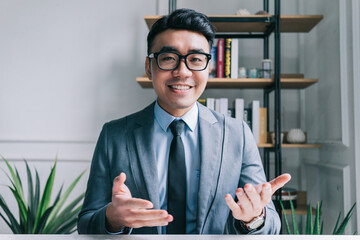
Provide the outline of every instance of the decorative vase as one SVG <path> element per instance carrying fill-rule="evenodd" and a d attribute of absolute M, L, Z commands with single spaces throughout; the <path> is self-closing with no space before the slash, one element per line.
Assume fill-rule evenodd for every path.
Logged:
<path fill-rule="evenodd" d="M 300 129 L 294 128 L 296 129 L 292 129 L 288 132 L 286 140 L 290 143 L 304 143 L 305 141 L 305 136 L 304 132 Z"/>

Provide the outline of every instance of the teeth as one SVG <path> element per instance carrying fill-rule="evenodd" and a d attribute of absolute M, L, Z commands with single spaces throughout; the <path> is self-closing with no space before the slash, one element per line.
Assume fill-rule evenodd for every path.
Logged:
<path fill-rule="evenodd" d="M 189 86 L 177 85 L 171 85 L 170 88 L 180 90 L 187 90 L 191 88 Z"/>

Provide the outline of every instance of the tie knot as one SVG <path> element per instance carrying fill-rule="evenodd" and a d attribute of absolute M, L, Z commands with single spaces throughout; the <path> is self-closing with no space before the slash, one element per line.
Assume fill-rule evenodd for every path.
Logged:
<path fill-rule="evenodd" d="M 170 125 L 170 129 L 174 136 L 180 136 L 183 131 L 185 126 L 185 122 L 182 120 L 174 120 Z"/>

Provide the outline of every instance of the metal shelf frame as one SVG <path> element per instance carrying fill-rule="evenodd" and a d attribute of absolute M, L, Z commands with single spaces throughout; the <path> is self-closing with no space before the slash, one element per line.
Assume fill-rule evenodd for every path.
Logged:
<path fill-rule="evenodd" d="M 263 159 L 264 163 L 264 170 L 268 181 L 270 178 L 270 152 L 274 153 L 275 157 L 275 169 L 274 178 L 282 174 L 282 151 L 280 135 L 281 133 L 281 83 L 280 79 L 281 67 L 281 46 L 280 42 L 281 38 L 280 19 L 280 0 L 274 0 L 274 15 L 266 17 L 249 18 L 251 17 L 235 18 L 228 17 L 220 18 L 216 18 L 216 22 L 264 22 L 271 23 L 268 29 L 263 33 L 224 33 L 216 34 L 216 38 L 245 38 L 249 39 L 254 38 L 263 39 L 263 53 L 264 59 L 269 59 L 269 36 L 274 33 L 274 84 L 264 89 L 263 96 L 264 107 L 268 109 L 267 114 L 267 118 L 269 122 L 269 98 L 270 93 L 274 91 L 274 121 L 275 143 L 274 147 L 270 148 L 264 148 L 264 155 Z M 176 0 L 169 0 L 169 14 L 176 9 Z M 264 11 L 269 12 L 269 0 L 263 0 L 263 7 Z M 281 194 L 280 196 L 281 189 L 275 193 L 276 200 L 280 200 Z M 280 218 L 282 217 L 281 209 L 277 208 Z M 268 130 L 269 133 L 269 124 L 267 124 Z M 210 16 L 209 18 L 210 22 L 212 19 Z"/>

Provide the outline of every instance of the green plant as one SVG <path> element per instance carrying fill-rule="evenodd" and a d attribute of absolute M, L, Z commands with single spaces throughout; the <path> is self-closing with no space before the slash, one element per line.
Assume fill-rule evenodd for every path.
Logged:
<path fill-rule="evenodd" d="M 311 205 L 308 205 L 308 209 L 306 219 L 305 234 L 310 235 L 319 235 L 323 234 L 323 222 L 321 219 L 321 213 L 322 201 L 320 204 L 319 201 L 316 205 L 316 209 L 315 213 L 314 222 L 313 221 L 313 214 Z M 280 204 L 282 209 L 285 223 L 286 230 L 288 234 L 302 234 L 297 222 L 296 217 L 295 209 L 293 203 L 290 198 L 291 219 L 292 219 L 293 231 L 291 231 L 289 223 L 282 201 L 280 199 Z M 332 234 L 335 235 L 340 235 L 344 234 L 345 229 L 353 213 L 354 208 L 356 204 L 355 202 L 354 204 L 348 212 L 345 217 L 339 225 L 341 216 L 341 212 L 339 213 L 337 221 Z M 290 192 L 288 196 L 290 197 Z"/>
<path fill-rule="evenodd" d="M 54 200 L 53 204 L 50 204 L 56 172 L 57 158 L 54 164 L 47 179 L 41 198 L 40 197 L 40 181 L 38 172 L 35 168 L 35 178 L 33 177 L 27 162 L 25 159 L 28 187 L 27 202 L 25 201 L 25 197 L 21 179 L 18 171 L 16 167 L 13 168 L 3 156 L 2 158 L 6 164 L 11 176 L 4 171 L 10 181 L 12 186 L 8 186 L 17 202 L 19 211 L 18 221 L 10 210 L 2 195 L 0 193 L 0 206 L 4 212 L 4 214 L 0 212 L 0 215 L 14 234 L 67 234 L 76 231 L 77 218 L 78 214 L 81 209 L 80 201 L 84 198 L 84 193 L 81 194 L 65 207 L 63 209 L 63 206 L 68 197 L 78 182 L 85 172 L 82 172 L 72 183 L 62 196 L 61 194 L 63 186 L 61 187 Z M 33 180 L 36 179 L 34 187 Z"/>

